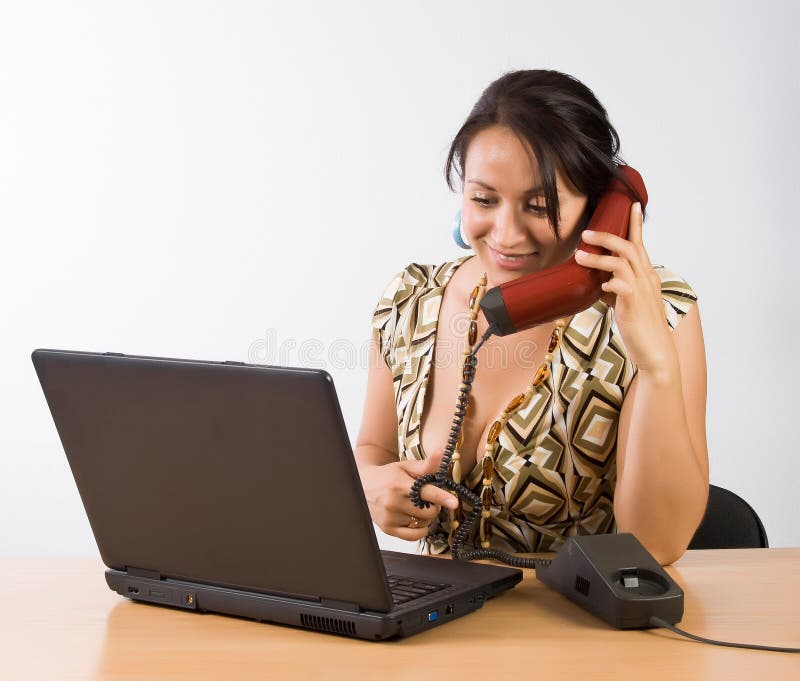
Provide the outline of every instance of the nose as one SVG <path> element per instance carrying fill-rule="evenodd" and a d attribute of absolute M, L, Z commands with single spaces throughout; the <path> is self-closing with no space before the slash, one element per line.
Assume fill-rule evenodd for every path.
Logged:
<path fill-rule="evenodd" d="M 500 249 L 505 250 L 512 250 L 528 241 L 528 235 L 527 230 L 523 222 L 513 206 L 509 202 L 496 211 L 496 217 L 493 232 L 495 246 Z"/>

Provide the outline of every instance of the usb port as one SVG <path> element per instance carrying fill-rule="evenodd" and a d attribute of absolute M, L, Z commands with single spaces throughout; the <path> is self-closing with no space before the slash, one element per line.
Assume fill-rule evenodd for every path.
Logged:
<path fill-rule="evenodd" d="M 448 604 L 446 607 L 446 611 L 445 611 L 447 615 L 452 615 L 454 611 L 454 607 L 453 604 Z"/>
<path fill-rule="evenodd" d="M 138 587 L 130 586 L 128 588 L 128 592 L 133 594 L 137 594 L 139 593 L 139 589 Z"/>
<path fill-rule="evenodd" d="M 434 610 L 434 611 L 429 612 L 427 616 L 429 622 L 432 622 L 438 620 L 439 616 L 439 612 L 438 610 Z"/>

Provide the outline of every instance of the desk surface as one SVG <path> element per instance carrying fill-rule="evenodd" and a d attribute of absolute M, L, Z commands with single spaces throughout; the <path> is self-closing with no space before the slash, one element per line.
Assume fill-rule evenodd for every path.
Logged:
<path fill-rule="evenodd" d="M 677 680 L 692 679 L 800 679 L 800 655 L 742 650 L 699 644 L 662 630 L 614 630 L 537 581 L 532 570 L 517 588 L 487 603 L 480 611 L 405 640 L 375 643 L 222 616 L 195 613 L 133 603 L 114 594 L 106 587 L 99 559 L 53 559 L 0 559 L 0 611 L 2 615 L 0 676 L 5 679 L 149 679 L 315 679 L 475 679 L 479 681 L 513 678 L 548 680 L 556 678 Z M 685 614 L 680 626 L 693 633 L 717 639 L 800 647 L 800 548 L 755 550 L 690 551 L 668 570 L 685 591 Z"/>

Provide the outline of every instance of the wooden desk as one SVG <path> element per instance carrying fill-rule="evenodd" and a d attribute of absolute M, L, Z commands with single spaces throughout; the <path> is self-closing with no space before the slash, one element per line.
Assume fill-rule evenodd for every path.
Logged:
<path fill-rule="evenodd" d="M 0 678 L 10 680 L 113 679 L 117 680 L 206 679 L 238 680 L 259 679 L 396 679 L 404 681 L 459 679 L 490 681 L 501 679 L 622 679 L 683 681 L 689 679 L 800 679 L 800 655 L 722 648 L 689 641 L 662 630 L 619 631 L 606 625 L 538 582 L 531 571 L 517 588 L 486 604 L 480 611 L 428 632 L 400 641 L 374 643 L 227 617 L 187 612 L 129 602 L 106 588 L 100 559 L 1 559 L 0 564 Z M 697 634 L 719 639 L 800 647 L 800 549 L 690 551 L 668 571 L 685 588 L 685 616 L 679 626 Z"/>

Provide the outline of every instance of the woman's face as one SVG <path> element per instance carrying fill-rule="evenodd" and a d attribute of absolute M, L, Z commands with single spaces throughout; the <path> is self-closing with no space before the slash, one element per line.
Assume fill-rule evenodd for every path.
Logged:
<path fill-rule="evenodd" d="M 466 155 L 462 207 L 462 229 L 487 274 L 488 287 L 494 286 L 560 263 L 573 254 L 580 240 L 579 222 L 587 203 L 587 198 L 568 183 L 557 170 L 556 176 L 560 210 L 560 228 L 561 240 L 557 240 L 548 219 L 538 168 L 533 168 L 524 146 L 511 129 L 501 126 L 494 126 L 478 133 L 469 144 Z M 503 255 L 522 257 L 504 258 Z"/>

